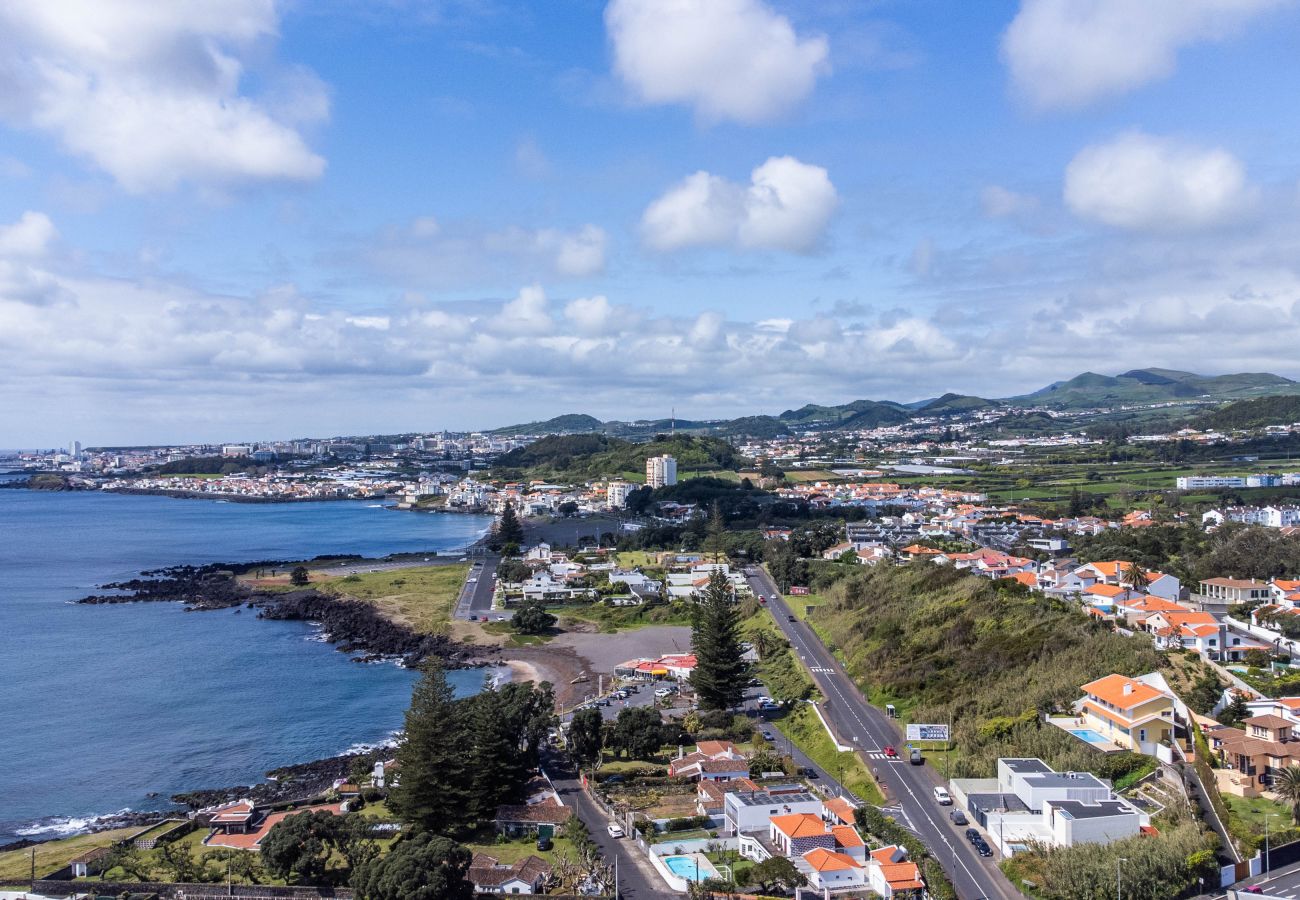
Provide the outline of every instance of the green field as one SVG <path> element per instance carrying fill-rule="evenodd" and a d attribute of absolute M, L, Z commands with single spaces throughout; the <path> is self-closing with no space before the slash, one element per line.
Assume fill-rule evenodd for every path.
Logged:
<path fill-rule="evenodd" d="M 821 768 L 834 777 L 842 777 L 842 783 L 854 794 L 866 802 L 876 805 L 883 804 L 883 798 L 867 767 L 860 757 L 853 751 L 838 751 L 810 704 L 800 703 L 783 718 L 773 721 L 777 728 Z"/>
<path fill-rule="evenodd" d="M 40 877 L 65 866 L 74 858 L 89 850 L 100 847 L 106 847 L 142 830 L 137 826 L 90 834 L 73 836 L 69 838 L 41 843 L 35 846 L 36 874 Z M 0 853 L 0 884 L 26 884 L 30 876 L 32 847 Z"/>
<path fill-rule="evenodd" d="M 325 573 L 313 572 L 313 585 L 324 593 L 357 598 L 374 604 L 386 617 L 409 626 L 421 633 L 443 634 L 448 631 L 454 605 L 470 568 L 467 563 L 439 566 L 417 567 L 354 574 L 345 576 L 329 576 Z"/>

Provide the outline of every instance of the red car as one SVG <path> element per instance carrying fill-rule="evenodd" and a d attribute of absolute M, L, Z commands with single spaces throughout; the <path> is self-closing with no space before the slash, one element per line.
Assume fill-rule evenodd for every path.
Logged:
<path fill-rule="evenodd" d="M 885 756 L 889 758 L 897 758 L 898 755 L 896 749 L 892 746 L 885 746 L 883 749 Z"/>

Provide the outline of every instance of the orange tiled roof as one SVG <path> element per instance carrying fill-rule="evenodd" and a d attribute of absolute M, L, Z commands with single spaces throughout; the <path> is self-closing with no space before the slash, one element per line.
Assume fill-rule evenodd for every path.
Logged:
<path fill-rule="evenodd" d="M 793 839 L 825 834 L 827 830 L 825 824 L 818 816 L 808 813 L 795 813 L 779 816 L 775 816 L 770 819 L 772 825 L 788 837 Z"/>
<path fill-rule="evenodd" d="M 815 871 L 822 872 L 847 870 L 861 868 L 861 864 L 847 855 L 821 848 L 817 848 L 806 853 L 803 857 Z"/>
<path fill-rule="evenodd" d="M 865 846 L 864 841 L 858 833 L 855 828 L 849 825 L 832 825 L 831 830 L 836 839 L 838 845 L 848 848 L 861 847 Z"/>
<path fill-rule="evenodd" d="M 1085 693 L 1096 697 L 1120 709 L 1129 709 L 1158 698 L 1166 696 L 1161 692 L 1142 682 L 1117 674 L 1112 674 L 1084 685 L 1082 689 Z M 1124 693 L 1127 685 L 1129 692 Z"/>

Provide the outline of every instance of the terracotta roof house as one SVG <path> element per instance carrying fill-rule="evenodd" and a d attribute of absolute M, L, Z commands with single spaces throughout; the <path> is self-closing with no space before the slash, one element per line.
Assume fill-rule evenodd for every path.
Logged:
<path fill-rule="evenodd" d="M 1175 709 L 1173 697 L 1142 681 L 1117 674 L 1112 674 L 1082 686 L 1084 697 L 1076 704 L 1088 727 L 1096 731 L 1109 741 L 1132 751 L 1154 755 L 1156 746 L 1173 735 Z"/>
<path fill-rule="evenodd" d="M 553 794 L 535 802 L 513 805 L 503 805 L 497 808 L 494 824 L 498 832 L 515 836 L 526 834 L 536 834 L 541 826 L 560 827 L 573 815 L 573 808 L 564 805 Z"/>
<path fill-rule="evenodd" d="M 540 894 L 550 877 L 551 867 L 546 861 L 532 854 L 512 864 L 502 864 L 495 858 L 480 852 L 474 854 L 468 873 L 468 878 L 478 893 L 497 894 Z"/>
<path fill-rule="evenodd" d="M 924 886 L 918 866 L 914 863 L 907 861 L 906 851 L 897 846 L 887 846 L 871 852 L 868 868 L 868 884 L 874 892 L 885 898 L 923 897 Z"/>

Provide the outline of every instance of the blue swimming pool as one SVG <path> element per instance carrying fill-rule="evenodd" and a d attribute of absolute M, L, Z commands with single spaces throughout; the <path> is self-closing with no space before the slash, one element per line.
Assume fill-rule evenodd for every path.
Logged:
<path fill-rule="evenodd" d="M 1083 740 L 1089 743 L 1096 744 L 1108 743 L 1108 740 L 1099 733 L 1091 729 L 1071 729 L 1070 733 Z"/>
<path fill-rule="evenodd" d="M 703 881 L 710 878 L 715 878 L 719 875 L 710 862 L 705 858 L 697 854 L 688 856 L 672 856 L 664 858 L 664 863 L 672 873 L 688 881 Z"/>

